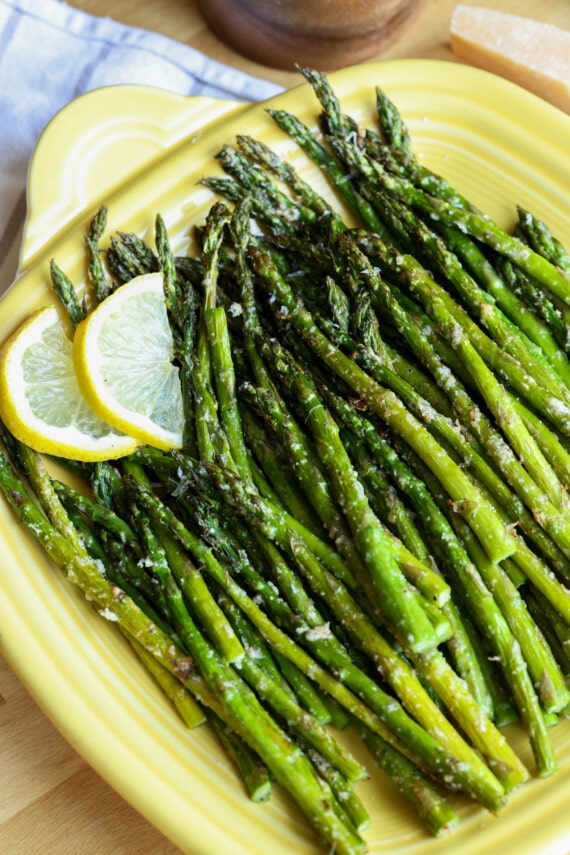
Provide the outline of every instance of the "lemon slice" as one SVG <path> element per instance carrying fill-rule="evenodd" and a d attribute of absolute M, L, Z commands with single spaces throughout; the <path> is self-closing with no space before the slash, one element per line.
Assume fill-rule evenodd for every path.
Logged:
<path fill-rule="evenodd" d="M 173 364 L 173 341 L 164 301 L 162 273 L 140 275 L 119 288 L 101 303 L 77 326 L 73 347 L 73 357 L 77 378 L 82 392 L 96 413 L 115 428 L 137 438 L 143 443 L 164 449 L 181 448 L 183 436 L 183 411 L 181 385 L 178 368 Z"/>
<path fill-rule="evenodd" d="M 131 453 L 139 443 L 131 437 L 119 433 L 95 414 L 81 393 L 75 376 L 72 355 L 72 343 L 67 336 L 56 306 L 48 306 L 33 314 L 4 345 L 0 354 L 0 414 L 7 427 L 16 438 L 38 451 L 73 459 L 88 461 L 116 458 Z"/>

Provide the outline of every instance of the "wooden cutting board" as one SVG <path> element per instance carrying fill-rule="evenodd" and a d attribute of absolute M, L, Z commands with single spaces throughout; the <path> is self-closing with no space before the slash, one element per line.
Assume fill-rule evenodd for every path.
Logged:
<path fill-rule="evenodd" d="M 179 855 L 180 850 L 168 841 L 110 788 L 75 752 L 48 720 L 4 661 L 0 657 L 0 764 L 2 783 L 0 789 L 0 851 L 6 855 L 125 855 Z"/>

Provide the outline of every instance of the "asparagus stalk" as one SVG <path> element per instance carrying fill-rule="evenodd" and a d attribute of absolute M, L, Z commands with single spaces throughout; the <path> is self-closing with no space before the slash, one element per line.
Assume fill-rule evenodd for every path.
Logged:
<path fill-rule="evenodd" d="M 411 256 L 399 256 L 401 268 L 409 274 L 411 287 L 418 293 L 421 291 L 426 308 L 448 341 L 454 348 L 476 384 L 479 391 L 514 451 L 524 462 L 525 467 L 531 476 L 557 508 L 562 509 L 565 503 L 565 494 L 558 479 L 531 436 L 518 413 L 504 394 L 501 386 L 462 330 L 451 313 L 430 287 L 430 278 Z"/>
<path fill-rule="evenodd" d="M 559 478 L 566 488 L 570 483 L 570 454 L 562 442 L 536 414 L 517 399 L 513 399 L 514 405 L 525 422 L 527 428 L 532 434 L 555 470 Z"/>
<path fill-rule="evenodd" d="M 345 249 L 351 264 L 359 270 L 360 276 L 364 278 L 385 311 L 421 361 L 430 368 L 435 378 L 445 390 L 462 422 L 480 442 L 497 468 L 502 472 L 524 502 L 556 542 L 560 541 L 566 547 L 566 523 L 555 506 L 529 475 L 511 448 L 479 407 L 475 403 L 460 382 L 450 370 L 448 366 L 444 365 L 414 320 L 402 305 L 395 299 L 386 283 L 365 256 L 347 241 Z M 514 507 L 508 491 L 499 488 L 502 505 L 513 508 L 513 517 L 519 519 L 523 515 L 521 506 Z M 556 490 L 557 497 L 564 495 L 563 486 L 556 476 L 556 484 L 551 488 Z M 510 421 L 509 430 L 513 432 L 515 427 Z M 523 420 L 517 408 L 517 415 Z M 549 482 L 555 477 L 554 472 Z M 492 485 L 497 488 L 496 481 Z M 563 500 L 559 499 L 557 505 Z"/>
<path fill-rule="evenodd" d="M 253 649 L 248 647 L 246 654 L 237 665 L 237 670 L 267 704 L 274 708 L 289 729 L 293 730 L 302 741 L 349 781 L 354 782 L 365 779 L 367 775 L 366 769 L 341 747 L 313 714 L 302 708 L 294 694 L 283 683 L 275 673 L 270 673 L 260 665 L 257 646 Z M 238 607 L 228 599 L 223 599 L 224 607 L 232 617 L 235 626 L 244 629 L 243 616 Z M 314 694 L 310 702 L 316 701 Z"/>
<path fill-rule="evenodd" d="M 486 329 L 499 346 L 512 355 L 539 384 L 543 385 L 562 400 L 568 400 L 569 365 L 566 355 L 559 349 L 554 340 L 543 335 L 538 346 L 515 325 L 508 321 L 496 304 L 476 283 L 462 265 L 458 257 L 452 250 L 458 248 L 478 271 L 489 272 L 482 251 L 460 231 L 442 228 L 443 237 L 439 237 L 407 208 L 405 214 L 411 236 L 425 255 L 427 262 L 442 273 L 458 294 L 472 315 Z M 544 346 L 555 365 L 549 362 L 543 350 Z"/>
<path fill-rule="evenodd" d="M 439 604 L 452 629 L 451 637 L 447 640 L 446 645 L 457 673 L 464 679 L 473 697 L 484 712 L 493 720 L 495 714 L 493 698 L 489 686 L 489 680 L 482 653 L 475 643 L 473 630 L 467 627 L 464 619 L 454 600 L 450 598 Z M 410 547 L 426 566 L 434 563 L 428 547 L 414 520 L 410 519 L 410 525 L 414 528 L 413 541 Z M 375 458 L 367 456 L 363 442 L 345 428 L 341 430 L 344 442 L 353 458 L 367 457 L 369 466 Z M 387 476 L 383 479 L 381 494 L 384 496 L 395 491 Z M 434 579 L 439 579 L 444 585 L 448 585 L 437 569 L 432 570 Z M 422 580 L 417 578 L 416 583 L 427 597 L 429 591 L 422 587 Z M 394 501 L 403 508 L 403 504 L 397 493 Z M 437 588 L 432 593 L 433 597 L 437 596 Z M 405 512 L 411 517 L 405 507 L 401 514 Z"/>
<path fill-rule="evenodd" d="M 117 236 L 113 235 L 110 239 L 111 245 L 107 253 L 107 264 L 112 275 L 121 283 L 125 283 L 138 276 L 146 274 L 150 272 L 145 258 L 133 250 L 129 243 L 124 241 L 122 235 Z"/>
<path fill-rule="evenodd" d="M 337 673 L 338 678 L 333 678 L 272 622 L 250 599 L 246 598 L 228 574 L 217 570 L 212 556 L 165 507 L 163 512 L 181 542 L 202 560 L 204 568 L 209 571 L 224 590 L 246 613 L 274 648 L 289 658 L 350 712 L 394 745 L 394 734 L 401 749 L 405 745 L 433 769 L 442 769 L 442 763 L 449 771 L 448 783 L 461 780 L 461 786 L 467 787 L 469 792 L 486 790 L 487 794 L 480 793 L 486 804 L 490 804 L 489 788 L 495 791 L 495 808 L 499 781 L 492 783 L 478 763 L 475 781 L 471 769 L 447 756 L 440 745 L 406 716 L 402 708 L 392 696 L 388 696 L 360 670 L 354 666 L 350 658 L 334 641 L 334 636 L 328 631 L 312 631 L 308 626 L 300 636 L 323 661 Z M 194 467 L 190 460 L 178 458 L 177 463 L 189 474 L 194 471 L 193 481 L 196 486 L 204 485 L 203 477 L 207 471 L 211 477 L 222 476 L 221 470 L 211 464 L 199 463 Z M 230 471 L 223 473 L 223 498 L 233 502 L 228 486 L 237 484 L 235 475 Z M 508 774 L 523 775 L 520 765 L 518 771 L 509 765 Z M 240 503 L 235 509 L 247 510 L 241 502 L 246 496 L 240 491 Z M 369 706 L 365 707 L 357 701 L 356 694 L 361 696 Z M 393 731 L 378 726 L 384 721 Z M 261 505 L 256 498 L 255 506 L 258 511 Z M 149 494 L 148 501 L 156 503 Z M 149 456 L 144 451 L 139 456 Z M 346 690 L 350 686 L 355 693 Z"/>
<path fill-rule="evenodd" d="M 509 259 L 559 298 L 566 304 L 570 306 L 570 275 L 558 268 L 542 256 L 532 250 L 520 240 L 504 231 L 486 215 L 456 206 L 445 200 L 427 194 L 405 179 L 390 174 L 376 161 L 368 160 L 366 162 L 370 169 L 365 176 L 369 179 L 371 174 L 385 189 L 410 206 L 416 208 L 433 217 L 438 217 L 445 225 L 457 227 Z M 331 142 L 336 151 L 349 156 L 348 144 L 336 137 Z M 363 166 L 363 160 L 359 157 L 359 164 Z"/>
<path fill-rule="evenodd" d="M 303 74 L 313 87 L 323 107 L 322 119 L 327 133 L 357 139 L 371 158 L 376 159 L 392 172 L 408 179 L 418 187 L 434 196 L 451 202 L 454 206 L 474 211 L 475 207 L 444 179 L 436 175 L 420 164 L 414 154 L 409 133 L 396 106 L 380 88 L 376 88 L 377 111 L 384 142 L 370 130 L 359 128 L 354 120 L 342 114 L 339 102 L 324 75 L 309 69 L 302 69 Z M 456 250 L 481 280 L 481 284 L 490 291 L 506 313 L 531 340 L 540 346 L 555 366 L 567 377 L 567 361 L 550 332 L 518 299 L 497 274 L 478 246 L 458 229 L 439 227 L 450 248 Z M 533 247 L 563 269 L 568 256 L 561 244 L 551 234 L 547 226 L 534 218 L 519 206 L 519 230 Z M 524 223 L 529 223 L 525 231 Z"/>
<path fill-rule="evenodd" d="M 355 573 L 366 590 L 370 590 L 369 581 L 360 557 L 355 549 L 345 521 L 332 500 L 328 483 L 322 468 L 315 458 L 315 453 L 304 433 L 291 415 L 270 376 L 256 344 L 261 332 L 261 328 L 255 303 L 252 278 L 246 259 L 246 249 L 249 237 L 248 219 L 249 205 L 243 204 L 234 211 L 232 222 L 232 237 L 237 251 L 237 276 L 241 291 L 244 316 L 244 334 L 245 348 L 254 374 L 263 391 L 256 393 L 250 384 L 242 386 L 242 396 L 251 401 L 253 397 L 266 422 L 278 431 L 279 441 L 286 447 L 296 475 L 314 510 L 351 571 Z"/>
<path fill-rule="evenodd" d="M 100 241 L 105 231 L 107 220 L 107 209 L 103 205 L 97 212 L 91 221 L 86 236 L 86 245 L 88 253 L 88 280 L 95 296 L 96 301 L 100 302 L 106 298 L 112 291 L 112 285 L 106 275 L 101 259 Z"/>
<path fill-rule="evenodd" d="M 355 543 L 376 589 L 381 611 L 387 618 L 396 636 L 413 650 L 425 650 L 437 644 L 427 617 L 417 602 L 412 598 L 391 548 L 391 544 L 370 506 L 351 461 L 340 439 L 337 425 L 323 406 L 322 402 L 307 375 L 302 372 L 289 369 L 288 380 L 301 405 L 305 419 L 315 438 L 317 453 L 327 470 L 335 489 L 339 503 L 349 523 Z M 281 365 L 283 377 L 288 368 L 282 358 Z M 400 604 L 405 608 L 407 603 L 407 613 L 399 612 Z"/>
<path fill-rule="evenodd" d="M 308 759 L 285 735 L 267 714 L 251 691 L 247 691 L 235 673 L 215 654 L 191 620 L 185 619 L 184 640 L 191 645 L 201 671 L 200 687 L 205 682 L 207 699 L 232 727 L 262 758 L 273 775 L 293 796 L 321 839 L 348 855 L 364 851 L 364 843 L 356 832 L 339 818 L 325 798 Z M 124 629 L 157 657 L 169 670 L 184 676 L 185 685 L 192 685 L 187 656 L 176 648 L 169 636 L 162 638 L 159 630 L 135 605 L 126 595 L 103 577 L 96 562 L 77 553 L 74 546 L 50 524 L 27 495 L 23 483 L 16 478 L 5 456 L 0 454 L 0 487 L 17 516 L 29 529 L 71 581 L 79 585 L 99 611 L 120 623 Z"/>
<path fill-rule="evenodd" d="M 342 553 L 346 552 L 350 557 L 350 550 L 352 543 L 350 535 L 343 534 L 345 528 L 344 521 L 339 515 L 328 493 L 325 494 L 325 501 L 319 496 L 315 496 L 314 484 L 322 495 L 327 482 L 318 473 L 318 469 L 311 469 L 308 458 L 300 459 L 299 451 L 305 446 L 296 438 L 297 432 L 290 432 L 287 426 L 281 425 L 279 435 L 287 441 L 289 439 L 296 445 L 296 449 L 292 449 L 298 464 L 298 470 L 304 479 L 303 483 L 307 486 L 313 496 L 313 506 L 320 511 L 322 519 L 327 525 L 331 535 Z M 382 584 L 381 593 L 371 585 L 364 566 L 359 563 L 357 569 L 357 578 L 374 599 L 386 596 L 387 586 Z M 391 560 L 391 567 L 398 566 L 397 570 L 400 587 L 404 590 L 404 578 L 395 556 Z M 391 549 L 391 543 L 385 537 L 383 528 L 381 536 L 387 549 Z M 428 634 L 426 638 L 432 637 L 432 628 L 426 623 L 425 630 Z M 383 564 L 383 573 L 387 572 L 387 566 Z M 355 511 L 352 515 L 353 521 L 356 517 Z M 345 543 L 347 546 L 347 550 L 342 549 Z M 355 536 L 356 544 L 359 538 Z M 363 547 L 361 542 L 361 556 Z M 276 414 L 278 419 L 280 414 Z M 307 478 L 303 477 L 307 473 Z M 376 581 L 376 586 L 380 583 Z M 384 605 L 383 610 L 387 609 Z"/>
<path fill-rule="evenodd" d="M 283 110 L 270 109 L 268 113 L 285 132 L 300 145 L 314 162 L 323 168 L 342 197 L 348 204 L 350 209 L 356 212 L 367 227 L 381 234 L 386 234 L 385 227 L 373 208 L 355 189 L 350 176 L 338 163 L 325 147 L 318 142 L 314 134 L 293 115 Z"/>
<path fill-rule="evenodd" d="M 533 373 L 523 370 L 518 360 L 522 356 L 528 364 L 527 350 L 519 345 L 517 352 L 517 360 L 505 355 L 500 347 L 480 330 L 463 308 L 458 305 L 448 292 L 431 277 L 434 289 L 446 307 L 454 316 L 456 321 L 469 336 L 470 340 L 491 369 L 497 369 L 525 399 L 536 403 L 543 414 L 555 424 L 558 429 L 567 434 L 569 429 L 568 424 L 567 388 L 558 384 L 554 395 L 551 380 L 545 381 L 546 389 L 535 379 L 536 368 L 535 359 Z M 382 197 L 383 214 L 390 224 L 410 247 L 409 226 L 407 221 L 410 216 L 415 223 L 415 218 L 409 213 L 404 204 L 399 204 L 397 198 L 390 204 L 385 204 L 386 195 Z M 352 165 L 356 167 L 362 164 L 363 158 L 352 148 L 344 146 L 341 141 L 337 141 L 338 146 L 342 146 Z M 376 246 L 381 256 L 381 247 L 387 243 L 371 235 L 364 239 L 369 247 Z M 393 274 L 399 271 L 392 258 L 390 262 L 390 270 Z M 406 261 L 412 257 L 409 250 L 401 256 Z M 415 269 L 423 269 L 418 261 L 414 259 Z M 539 375 L 544 381 L 544 371 Z M 374 177 L 367 174 L 368 181 Z M 400 256 L 394 252 L 394 257 Z"/>
<path fill-rule="evenodd" d="M 280 654 L 271 651 L 261 634 L 235 604 L 231 599 L 221 592 L 218 597 L 218 601 L 228 616 L 241 639 L 247 654 L 254 659 L 256 666 L 260 667 L 275 681 L 298 701 L 300 705 L 310 712 L 321 726 L 330 723 L 333 718 L 330 707 L 324 697 L 304 674 L 291 662 Z"/>
<path fill-rule="evenodd" d="M 144 647 L 136 639 L 129 637 L 129 642 L 139 658 L 154 677 L 166 696 L 173 704 L 185 725 L 190 729 L 201 725 L 206 722 L 207 716 L 200 705 L 173 674 L 169 671 Z"/>
<path fill-rule="evenodd" d="M 159 271 L 159 260 L 156 254 L 147 243 L 136 234 L 131 232 L 127 233 L 119 230 L 117 234 L 123 250 L 142 273 L 147 273 Z M 110 249 L 107 255 L 112 254 Z"/>
<path fill-rule="evenodd" d="M 156 521 L 151 525 L 149 520 L 142 516 L 139 523 L 144 544 L 148 552 L 153 574 L 163 590 L 166 594 L 169 613 L 184 624 L 188 603 L 196 618 L 206 629 L 207 634 L 218 653 L 226 662 L 235 663 L 241 660 L 244 655 L 243 646 L 207 586 L 201 573 L 173 540 L 169 533 L 159 530 Z M 130 461 L 124 464 L 129 478 L 148 485 L 146 478 L 140 466 Z M 133 485 L 133 492 L 137 495 Z"/>
<path fill-rule="evenodd" d="M 456 252 L 459 257 L 471 272 L 472 275 L 487 292 L 514 326 L 514 331 L 520 330 L 527 339 L 540 349 L 548 361 L 567 386 L 570 380 L 570 372 L 567 354 L 548 325 L 532 310 L 527 307 L 506 281 L 506 277 L 500 275 L 496 266 L 492 264 L 478 245 L 458 230 L 442 227 L 440 231 L 450 249 Z M 522 341 L 524 348 L 524 337 Z"/>
<path fill-rule="evenodd" d="M 492 587 L 496 601 L 520 646 L 530 676 L 545 711 L 559 713 L 567 707 L 570 701 L 570 694 L 563 675 L 551 652 L 528 613 L 521 595 L 501 568 L 490 564 L 485 556 L 481 555 L 479 546 L 466 531 L 462 521 L 452 514 L 452 520 L 463 537 L 473 559 L 479 567 L 484 568 L 483 574 L 488 585 Z M 552 747 L 543 727 L 529 727 L 529 732 L 536 745 L 536 753 L 546 774 L 551 774 L 556 768 Z M 531 717 L 542 724 L 542 716 L 538 714 L 538 709 L 536 705 Z"/>
<path fill-rule="evenodd" d="M 53 259 L 50 263 L 50 275 L 53 288 L 64 306 L 74 327 L 87 316 L 87 307 L 84 301 L 80 301 L 77 295 L 75 287 L 69 278 Z"/>
<path fill-rule="evenodd" d="M 415 476 L 402 464 L 397 455 L 379 435 L 373 426 L 336 398 L 336 408 L 343 416 L 351 427 L 359 429 L 366 440 L 395 478 L 396 482 L 414 504 L 416 510 L 420 513 L 432 538 L 436 539 L 440 551 L 449 557 L 446 564 L 460 580 L 459 590 L 467 596 L 470 610 L 474 612 L 484 635 L 496 651 L 508 673 L 506 678 L 517 683 L 521 679 L 528 692 L 535 693 L 524 677 L 520 677 L 516 668 L 511 669 L 506 658 L 502 658 L 502 651 L 510 648 L 509 642 L 510 632 L 489 589 L 494 589 L 496 585 L 496 566 L 491 562 L 477 563 L 477 571 L 454 534 L 450 525 L 435 503 L 432 496 L 421 479 Z M 485 587 L 481 578 L 477 583 L 475 573 L 486 569 L 489 588 Z M 565 706 L 564 688 L 558 680 L 557 684 L 562 693 L 561 705 Z"/>
<path fill-rule="evenodd" d="M 533 249 L 548 259 L 564 271 L 570 272 L 570 256 L 565 246 L 552 233 L 548 225 L 519 204 L 517 208 L 518 220 L 518 232 Z"/>
<path fill-rule="evenodd" d="M 558 768 L 547 731 L 544 713 L 538 700 L 537 691 L 542 690 L 546 705 L 560 702 L 562 709 L 566 704 L 564 697 L 568 690 L 555 663 L 551 660 L 547 671 L 554 680 L 552 684 L 541 670 L 536 690 L 531 681 L 527 661 L 523 656 L 519 640 L 528 641 L 527 630 L 538 647 L 538 656 L 550 657 L 550 652 L 543 644 L 526 614 L 523 604 L 498 568 L 492 565 L 480 555 L 480 547 L 463 528 L 462 521 L 455 518 L 455 523 L 467 539 L 468 549 L 477 561 L 477 566 L 500 604 L 503 618 L 499 623 L 495 637 L 496 648 L 505 676 L 508 681 L 521 718 L 525 723 L 536 761 L 538 774 L 543 777 L 553 774 Z M 445 505 L 445 498 L 438 495 L 439 505 Z M 559 687 L 554 693 L 555 699 L 551 691 L 555 684 Z M 424 470 L 423 465 L 418 461 L 418 470 Z M 431 473 L 425 473 L 426 479 L 431 480 Z M 545 676 L 545 685 L 541 684 Z M 532 655 L 531 662 L 536 661 Z"/>
<path fill-rule="evenodd" d="M 370 623 L 347 592 L 339 589 L 338 583 L 319 565 L 302 544 L 292 540 L 292 546 L 302 571 L 310 577 L 310 583 L 320 595 L 330 603 L 336 616 L 351 638 L 352 642 L 361 646 L 374 660 L 377 666 L 417 720 L 444 742 L 456 756 L 461 756 L 462 746 L 457 741 L 457 734 L 440 715 L 427 694 L 422 694 L 417 684 L 409 692 L 408 685 L 412 680 L 412 672 L 399 657 L 395 656 L 381 636 Z M 415 655 L 410 653 L 413 662 L 428 680 L 450 712 L 455 721 L 461 722 L 461 727 L 493 768 L 507 790 L 526 779 L 526 772 L 504 739 L 489 721 L 482 725 L 482 711 L 441 655 L 433 650 Z"/>
<path fill-rule="evenodd" d="M 326 536 L 315 511 L 311 507 L 292 476 L 286 460 L 282 454 L 282 449 L 275 445 L 249 407 L 244 407 L 242 413 L 242 422 L 247 445 L 251 449 L 250 466 L 253 472 L 253 477 L 260 494 L 277 506 L 281 505 L 295 518 L 320 538 Z"/>
<path fill-rule="evenodd" d="M 215 308 L 218 277 L 218 261 L 222 238 L 222 232 L 228 221 L 229 213 L 223 204 L 216 204 L 209 213 L 206 226 L 206 240 L 203 248 L 204 266 L 202 313 L 199 322 L 197 337 L 192 389 L 194 400 L 194 420 L 197 452 L 200 457 L 206 460 L 214 460 L 217 454 L 217 443 L 222 440 L 218 419 L 218 406 L 212 383 L 211 353 L 205 317 L 207 312 Z"/>
<path fill-rule="evenodd" d="M 204 319 L 207 332 L 220 422 L 228 441 L 229 451 L 236 467 L 243 477 L 251 481 L 252 477 L 249 464 L 249 459 L 243 436 L 242 421 L 237 399 L 236 380 L 226 314 L 222 307 L 219 306 L 205 310 Z"/>
<path fill-rule="evenodd" d="M 208 721 L 213 728 L 221 744 L 234 763 L 240 774 L 250 798 L 255 803 L 267 801 L 270 797 L 272 788 L 272 781 L 266 766 L 242 739 L 221 719 L 213 711 L 208 711 Z"/>
<path fill-rule="evenodd" d="M 267 146 L 263 143 L 247 135 L 238 135 L 237 140 L 240 151 L 253 162 L 265 167 L 268 171 L 281 180 L 291 189 L 296 198 L 300 200 L 321 219 L 325 218 L 333 234 L 345 229 L 345 225 L 341 217 L 335 213 L 329 204 L 314 189 L 311 185 L 301 179 L 291 165 L 281 158 Z"/>
<path fill-rule="evenodd" d="M 252 246 L 249 254 L 252 265 L 259 279 L 286 309 L 288 322 L 293 325 L 305 341 L 335 374 L 342 378 L 396 433 L 400 433 L 431 466 L 454 500 L 467 500 L 464 506 L 466 517 L 483 543 L 492 560 L 501 560 L 514 552 L 515 544 L 512 537 L 490 507 L 482 499 L 473 483 L 419 422 L 413 418 L 394 394 L 382 387 L 336 347 L 317 328 L 311 315 L 296 299 L 266 254 Z"/>
<path fill-rule="evenodd" d="M 435 837 L 439 837 L 456 827 L 459 821 L 458 816 L 428 779 L 405 758 L 373 732 L 359 725 L 360 735 L 379 765 L 395 783 L 405 799 L 410 802 L 430 832 Z"/>
<path fill-rule="evenodd" d="M 226 172 L 240 183 L 250 192 L 254 192 L 256 196 L 261 198 L 262 205 L 273 209 L 273 215 L 283 222 L 298 224 L 300 221 L 304 225 L 312 225 L 316 219 L 316 215 L 312 209 L 294 202 L 285 194 L 279 190 L 275 183 L 267 176 L 265 172 L 237 151 L 228 145 L 224 145 L 216 156 Z"/>
<path fill-rule="evenodd" d="M 537 283 L 508 260 L 501 257 L 496 257 L 494 262 L 511 290 L 528 310 L 535 312 L 551 331 L 563 351 L 568 354 L 570 347 L 570 308 L 549 294 Z"/>

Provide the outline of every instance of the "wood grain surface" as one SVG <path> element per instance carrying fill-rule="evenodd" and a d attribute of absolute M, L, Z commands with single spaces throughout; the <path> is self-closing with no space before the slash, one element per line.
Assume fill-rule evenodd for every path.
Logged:
<path fill-rule="evenodd" d="M 4 661 L 0 657 L 0 855 L 166 855 L 176 855 L 180 851 L 122 800 L 74 751 L 48 720 Z M 108 16 L 123 23 L 155 31 L 188 44 L 217 60 L 288 87 L 301 82 L 297 74 L 259 65 L 239 55 L 219 41 L 207 27 L 193 0 L 71 0 L 71 5 L 95 15 Z M 423 7 L 400 39 L 383 54 L 374 58 L 426 57 L 452 60 L 448 31 L 450 15 L 455 4 L 452 0 L 425 0 Z M 477 0 L 477 4 L 531 17 L 570 29 L 570 1 L 563 0 Z"/>

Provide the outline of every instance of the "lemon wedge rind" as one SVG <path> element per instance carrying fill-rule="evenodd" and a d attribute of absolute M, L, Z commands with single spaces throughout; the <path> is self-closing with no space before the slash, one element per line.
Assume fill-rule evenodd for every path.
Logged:
<path fill-rule="evenodd" d="M 74 372 L 71 341 L 68 337 L 56 306 L 46 306 L 30 316 L 4 344 L 0 353 L 0 415 L 9 431 L 19 440 L 37 451 L 65 458 L 92 462 L 124 456 L 135 450 L 139 442 L 132 437 L 119 432 L 95 414 L 81 393 Z"/>
<path fill-rule="evenodd" d="M 119 288 L 94 309 L 77 327 L 73 344 L 73 359 L 77 378 L 83 394 L 96 414 L 115 428 L 136 437 L 139 441 L 165 450 L 183 447 L 183 416 L 182 395 L 178 368 L 173 363 L 173 342 L 164 299 L 162 273 L 140 275 Z"/>

